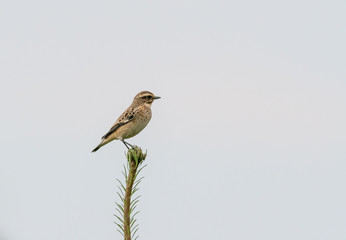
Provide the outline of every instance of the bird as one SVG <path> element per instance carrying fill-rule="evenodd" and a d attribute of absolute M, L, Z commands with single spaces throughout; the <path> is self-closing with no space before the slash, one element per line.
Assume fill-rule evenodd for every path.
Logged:
<path fill-rule="evenodd" d="M 146 127 L 150 120 L 152 115 L 151 108 L 152 103 L 156 100 L 161 98 L 148 91 L 140 91 L 134 98 L 132 103 L 120 116 L 112 126 L 108 132 L 102 137 L 100 144 L 91 152 L 96 152 L 100 148 L 105 145 L 114 140 L 118 140 L 122 141 L 129 150 L 129 145 L 132 149 L 133 146 L 124 140 L 132 137 L 136 135 L 140 132 Z"/>

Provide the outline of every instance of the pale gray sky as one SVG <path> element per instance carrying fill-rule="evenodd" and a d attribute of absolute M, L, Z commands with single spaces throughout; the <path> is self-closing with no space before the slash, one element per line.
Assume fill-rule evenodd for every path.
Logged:
<path fill-rule="evenodd" d="M 128 141 L 148 150 L 147 166 L 140 192 L 142 196 L 139 206 L 140 239 L 259 240 L 346 240 L 346 125 L 346 14 L 346 1 L 193 1 L 19 1 L 0 2 L 0 107 L 1 111 L 0 192 L 0 240 L 105 240 L 122 239 L 115 226 L 116 178 L 121 178 L 125 147 L 119 142 L 110 143 L 95 154 L 90 153 L 103 135 L 140 90 L 149 90 L 163 98 L 153 104 L 153 118 L 145 130 Z"/>

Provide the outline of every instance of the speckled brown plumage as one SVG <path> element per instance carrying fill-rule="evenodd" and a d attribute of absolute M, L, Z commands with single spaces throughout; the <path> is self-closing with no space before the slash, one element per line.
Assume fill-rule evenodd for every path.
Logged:
<path fill-rule="evenodd" d="M 92 152 L 96 151 L 101 147 L 110 142 L 116 139 L 122 141 L 128 148 L 127 144 L 128 145 L 132 146 L 124 141 L 124 140 L 132 137 L 136 135 L 146 127 L 150 120 L 152 115 L 151 109 L 151 105 L 153 101 L 160 98 L 148 91 L 142 91 L 136 95 L 131 105 L 124 111 L 106 134 L 102 138 L 101 142 Z"/>

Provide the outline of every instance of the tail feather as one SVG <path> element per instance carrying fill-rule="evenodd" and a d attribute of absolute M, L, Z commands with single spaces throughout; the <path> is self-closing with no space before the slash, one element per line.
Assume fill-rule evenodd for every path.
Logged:
<path fill-rule="evenodd" d="M 94 152 L 95 152 L 100 148 L 106 144 L 104 141 L 105 140 L 101 141 L 101 143 L 93 150 L 91 151 Z"/>
<path fill-rule="evenodd" d="M 101 146 L 102 145 L 98 145 L 95 149 L 92 150 L 92 152 L 96 152 Z"/>
<path fill-rule="evenodd" d="M 102 139 L 101 143 L 94 149 L 93 148 L 92 152 L 95 152 L 100 148 L 110 142 L 108 139 Z"/>

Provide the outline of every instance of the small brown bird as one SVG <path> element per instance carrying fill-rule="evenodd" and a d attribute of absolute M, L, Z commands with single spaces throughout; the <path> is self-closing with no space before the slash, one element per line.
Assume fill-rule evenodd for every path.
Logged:
<path fill-rule="evenodd" d="M 128 146 L 132 147 L 132 145 L 123 140 L 132 137 L 136 135 L 144 129 L 149 122 L 152 116 L 151 109 L 151 105 L 153 101 L 160 98 L 148 91 L 142 91 L 136 95 L 132 103 L 122 114 L 117 120 L 106 134 L 102 138 L 101 143 L 91 152 L 96 152 L 99 148 L 114 140 L 121 140 L 129 150 Z"/>

